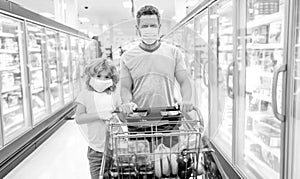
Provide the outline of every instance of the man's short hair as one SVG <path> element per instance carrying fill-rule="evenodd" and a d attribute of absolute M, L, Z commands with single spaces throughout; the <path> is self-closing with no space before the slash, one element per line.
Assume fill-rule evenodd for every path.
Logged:
<path fill-rule="evenodd" d="M 158 20 L 158 24 L 160 24 L 160 16 L 159 12 L 157 8 L 151 5 L 146 5 L 141 8 L 140 9 L 137 13 L 136 17 L 137 19 L 137 23 L 139 26 L 141 16 L 146 15 L 156 15 Z"/>

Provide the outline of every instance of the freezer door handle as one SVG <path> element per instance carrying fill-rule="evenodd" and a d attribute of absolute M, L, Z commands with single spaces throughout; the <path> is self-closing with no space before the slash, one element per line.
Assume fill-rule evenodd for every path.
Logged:
<path fill-rule="evenodd" d="M 231 67 L 234 67 L 234 62 L 232 62 L 228 65 L 226 79 L 227 93 L 229 97 L 233 99 L 234 95 L 233 94 L 233 88 L 229 86 L 229 77 L 232 76 L 233 76 L 233 70 L 232 72 Z"/>
<path fill-rule="evenodd" d="M 208 87 L 208 81 L 206 77 L 207 77 L 206 73 L 207 73 L 206 69 L 208 65 L 208 61 L 206 61 L 203 65 L 203 82 L 206 87 Z"/>
<path fill-rule="evenodd" d="M 284 115 L 283 115 L 278 112 L 277 101 L 277 91 L 278 77 L 281 72 L 286 72 L 287 68 L 287 64 L 283 65 L 275 69 L 273 76 L 272 91 L 272 106 L 273 112 L 275 116 L 279 121 L 284 122 L 285 120 L 285 119 Z"/>

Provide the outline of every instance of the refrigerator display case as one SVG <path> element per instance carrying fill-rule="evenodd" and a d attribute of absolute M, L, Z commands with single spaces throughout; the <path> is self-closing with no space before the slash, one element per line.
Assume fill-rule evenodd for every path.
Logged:
<path fill-rule="evenodd" d="M 78 38 L 70 36 L 71 52 L 71 73 L 72 71 L 71 75 L 73 87 L 74 96 L 76 97 L 78 94 L 80 90 L 80 81 L 79 64 L 79 51 L 78 42 Z"/>
<path fill-rule="evenodd" d="M 45 75 L 46 70 L 45 61 L 46 54 L 45 37 L 46 35 L 43 27 L 30 23 L 28 23 L 26 27 L 28 36 L 27 42 L 28 48 L 28 58 L 29 76 L 31 91 L 31 104 L 33 116 L 33 124 L 36 124 L 42 120 L 48 115 L 50 114 L 50 105 L 47 93 L 47 87 L 45 83 L 46 73 Z"/>
<path fill-rule="evenodd" d="M 55 30 L 46 29 L 46 37 L 47 51 L 47 55 L 48 63 L 47 61 L 49 79 L 50 93 L 51 111 L 55 111 L 62 107 L 63 105 L 62 89 L 61 80 L 61 75 L 60 71 L 61 61 L 59 61 L 59 57 L 58 48 L 59 50 L 58 41 L 58 32 L 54 31 Z"/>
<path fill-rule="evenodd" d="M 64 123 L 64 118 L 72 115 L 75 106 L 72 102 L 74 98 L 73 92 L 72 69 L 78 71 L 76 68 L 78 58 L 73 59 L 73 68 L 71 64 L 71 49 L 69 37 L 76 39 L 82 39 L 97 44 L 94 40 L 89 39 L 87 35 L 80 32 L 65 25 L 44 17 L 9 1 L 0 1 L 0 161 L 1 165 L 6 167 L 0 167 L 0 178 L 2 178 L 35 148 L 45 140 L 49 134 L 55 131 L 58 127 Z M 98 50 L 91 47 L 82 50 L 83 54 Z M 57 36 L 61 33 L 61 39 Z M 80 91 L 80 86 L 76 89 Z"/>
<path fill-rule="evenodd" d="M 294 51 L 293 57 L 294 55 L 293 66 L 293 76 L 292 80 L 293 84 L 293 92 L 291 96 L 292 103 L 291 112 L 292 110 L 291 115 L 292 114 L 290 119 L 287 119 L 294 121 L 292 124 L 291 128 L 293 131 L 292 136 L 293 136 L 291 144 L 292 151 L 290 157 L 292 161 L 291 164 L 292 169 L 292 173 L 290 178 L 295 179 L 296 179 L 300 178 L 300 172 L 299 168 L 300 164 L 300 153 L 299 155 L 300 147 L 300 2 L 296 1 L 295 7 L 296 11 L 296 19 L 295 17 L 296 22 L 293 24 L 295 25 L 293 29 L 294 31 L 294 37 L 295 43 L 293 47 L 292 47 Z"/>
<path fill-rule="evenodd" d="M 208 72 L 209 74 L 208 62 L 209 64 L 208 53 L 208 14 L 207 10 L 202 13 L 196 17 L 194 23 L 195 23 L 194 30 L 195 45 L 194 50 L 195 55 L 194 76 L 194 84 L 196 88 L 197 105 L 199 109 L 200 109 L 204 119 L 206 131 L 208 131 L 209 108 L 209 77 Z"/>
<path fill-rule="evenodd" d="M 245 79 L 245 99 L 244 136 L 243 160 L 240 165 L 247 174 L 249 178 L 280 178 L 280 164 L 281 128 L 281 122 L 274 116 L 272 106 L 272 93 L 274 93 L 272 86 L 274 73 L 276 68 L 283 64 L 283 25 L 285 1 L 281 0 L 269 1 L 271 2 L 261 1 L 247 0 L 246 33 L 246 40 Z M 277 94 L 282 95 L 282 77 L 278 82 Z M 281 95 L 277 96 L 278 109 L 281 109 Z M 255 173 L 251 172 L 255 169 Z"/>
<path fill-rule="evenodd" d="M 59 33 L 60 49 L 60 55 L 62 67 L 62 81 L 63 87 L 64 103 L 66 104 L 72 101 L 73 97 L 73 92 L 71 76 L 71 64 L 69 59 L 70 55 L 70 48 L 69 37 L 68 35 L 63 33 Z"/>
<path fill-rule="evenodd" d="M 24 49 L 23 51 L 24 34 L 23 23 L 8 17 L 0 15 L 0 81 L 1 113 L 0 117 L 2 125 L 3 131 L 1 131 L 3 139 L 1 143 L 5 145 L 13 139 L 21 134 L 28 129 L 30 125 L 26 116 L 24 95 L 25 93 L 24 88 L 24 74 L 23 70 L 24 60 Z"/>
<path fill-rule="evenodd" d="M 213 92 L 211 93 L 212 97 L 211 96 L 213 106 L 211 110 L 217 111 L 211 115 L 212 121 L 211 125 L 212 127 L 211 131 L 213 132 L 212 136 L 212 140 L 222 149 L 224 153 L 227 157 L 232 158 L 232 134 L 233 106 L 233 74 L 232 74 L 234 62 L 233 55 L 233 0 L 222 0 L 210 7 L 210 11 L 209 22 L 210 26 L 209 39 L 209 46 L 211 51 L 210 58 L 211 62 L 210 65 L 214 73 L 210 79 L 212 83 L 211 89 Z"/>
<path fill-rule="evenodd" d="M 79 58 L 79 64 L 78 62 L 79 68 L 79 72 L 80 82 L 80 86 L 82 86 L 83 87 L 85 83 L 84 76 L 84 69 L 86 65 L 86 60 L 84 51 L 85 49 L 85 43 L 84 39 L 78 39 L 79 45 L 78 43 L 78 48 L 79 52 L 78 50 L 79 54 L 78 52 Z"/>

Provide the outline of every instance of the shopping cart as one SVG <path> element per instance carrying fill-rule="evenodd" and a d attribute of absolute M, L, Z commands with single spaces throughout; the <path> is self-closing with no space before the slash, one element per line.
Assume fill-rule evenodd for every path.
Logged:
<path fill-rule="evenodd" d="M 203 162 L 201 151 L 201 139 L 204 128 L 204 124 L 202 116 L 199 110 L 195 107 L 193 108 L 196 113 L 194 120 L 187 120 L 179 110 L 174 107 L 167 107 L 163 108 L 159 108 L 139 109 L 135 110 L 133 114 L 126 117 L 123 123 L 109 123 L 110 133 L 106 143 L 106 154 L 112 148 L 112 156 L 105 155 L 100 173 L 100 178 L 116 178 L 120 179 L 127 178 L 178 178 L 183 179 L 192 178 L 196 178 L 204 173 Z"/>

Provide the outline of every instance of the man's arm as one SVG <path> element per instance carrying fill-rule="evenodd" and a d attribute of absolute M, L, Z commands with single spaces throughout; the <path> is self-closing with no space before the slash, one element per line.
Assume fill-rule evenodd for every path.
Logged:
<path fill-rule="evenodd" d="M 131 90 L 132 86 L 132 81 L 131 77 L 127 76 L 129 77 L 125 77 L 121 79 L 121 89 L 120 93 L 122 104 L 128 103 L 132 101 L 132 94 Z"/>
<path fill-rule="evenodd" d="M 193 107 L 192 100 L 192 84 L 188 75 L 187 71 L 186 70 L 182 70 L 178 72 L 176 72 L 175 76 L 180 86 L 180 90 L 182 98 L 181 111 L 185 112 L 189 112 L 191 111 Z"/>
<path fill-rule="evenodd" d="M 127 114 L 132 113 L 133 110 L 137 107 L 136 104 L 135 104 L 131 102 L 133 98 L 132 93 L 132 84 L 133 84 L 131 76 L 129 71 L 127 67 L 123 64 L 122 63 L 121 72 L 121 79 L 120 77 L 121 85 L 120 93 L 121 99 L 121 103 L 123 103 L 119 106 L 119 110 L 122 112 Z"/>

